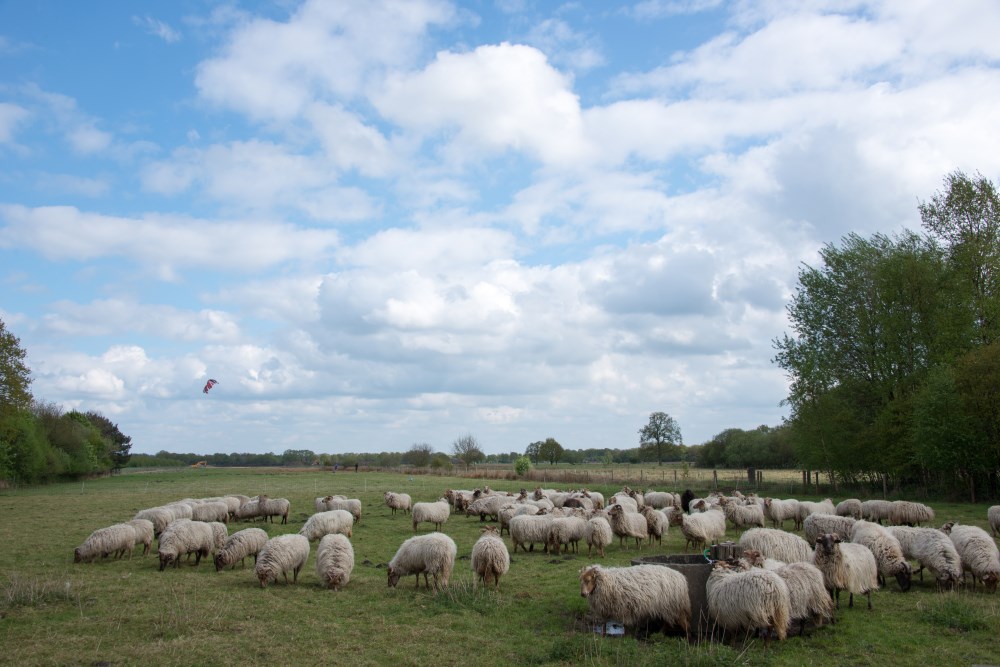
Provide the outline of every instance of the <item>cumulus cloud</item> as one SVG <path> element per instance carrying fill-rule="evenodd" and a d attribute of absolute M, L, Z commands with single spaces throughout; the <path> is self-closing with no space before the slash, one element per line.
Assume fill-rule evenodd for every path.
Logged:
<path fill-rule="evenodd" d="M 12 142 L 14 134 L 15 128 L 26 120 L 30 115 L 27 109 L 15 104 L 4 102 L 0 102 L 0 145 Z"/>

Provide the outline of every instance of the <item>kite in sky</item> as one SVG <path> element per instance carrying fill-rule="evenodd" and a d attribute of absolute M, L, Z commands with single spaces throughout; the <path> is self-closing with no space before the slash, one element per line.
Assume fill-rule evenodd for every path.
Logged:
<path fill-rule="evenodd" d="M 203 392 L 203 393 L 208 394 L 210 389 L 215 385 L 219 383 L 214 379 L 209 379 L 204 387 Z"/>

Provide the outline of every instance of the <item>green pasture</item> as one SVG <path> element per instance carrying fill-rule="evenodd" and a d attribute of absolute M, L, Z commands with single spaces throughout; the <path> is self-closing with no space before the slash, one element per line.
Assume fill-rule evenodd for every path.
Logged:
<path fill-rule="evenodd" d="M 580 597 L 577 574 L 581 566 L 602 560 L 582 554 L 557 557 L 538 552 L 516 555 L 498 593 L 474 588 L 468 557 L 481 528 L 478 519 L 453 515 L 443 529 L 457 542 L 459 556 L 450 590 L 436 596 L 405 578 L 397 589 L 388 589 L 384 566 L 401 542 L 413 534 L 408 516 L 392 514 L 382 503 L 383 490 L 407 491 L 416 501 L 437 499 L 446 488 L 472 488 L 478 480 L 436 476 L 262 469 L 190 469 L 167 472 L 134 473 L 98 480 L 0 492 L 0 644 L 4 665 L 222 665 L 239 664 L 460 665 L 676 665 L 687 664 L 862 665 L 995 664 L 1000 662 L 1000 598 L 977 589 L 939 595 L 929 577 L 902 595 L 894 583 L 873 596 L 874 610 L 841 608 L 835 624 L 765 649 L 760 640 L 745 640 L 733 646 L 708 643 L 690 645 L 677 637 L 601 638 L 590 631 L 586 600 Z M 159 573 L 155 556 L 74 565 L 72 551 L 96 528 L 129 519 L 136 511 L 182 498 L 220 495 L 228 493 L 289 498 L 292 509 L 288 525 L 265 524 L 269 535 L 297 532 L 313 510 L 315 497 L 338 493 L 363 500 L 364 516 L 353 532 L 356 565 L 350 584 L 339 593 L 321 589 L 315 571 L 315 548 L 296 585 L 275 584 L 261 590 L 250 568 L 216 573 L 210 560 Z M 941 523 L 953 519 L 986 527 L 986 505 L 933 504 Z M 662 546 L 643 547 L 643 555 L 682 552 L 684 539 L 673 528 Z M 613 545 L 603 563 L 626 566 L 638 552 Z M 521 482 L 495 480 L 495 488 L 517 491 Z M 596 484 L 591 487 L 608 494 L 621 487 Z"/>

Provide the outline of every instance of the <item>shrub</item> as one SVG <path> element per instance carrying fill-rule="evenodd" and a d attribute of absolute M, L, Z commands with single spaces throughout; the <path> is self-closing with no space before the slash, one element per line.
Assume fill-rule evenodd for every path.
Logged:
<path fill-rule="evenodd" d="M 531 462 L 529 457 L 525 456 L 520 456 L 514 463 L 514 471 L 519 476 L 525 475 L 531 468 Z"/>

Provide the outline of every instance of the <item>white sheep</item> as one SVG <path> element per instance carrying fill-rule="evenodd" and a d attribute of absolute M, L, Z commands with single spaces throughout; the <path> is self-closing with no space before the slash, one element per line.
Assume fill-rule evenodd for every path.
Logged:
<path fill-rule="evenodd" d="M 801 530 L 804 519 L 811 514 L 817 513 L 824 514 L 836 515 L 836 509 L 831 500 L 828 498 L 819 502 L 800 501 L 798 505 L 798 511 L 795 518 L 795 530 Z"/>
<path fill-rule="evenodd" d="M 161 572 L 169 565 L 173 564 L 175 568 L 179 568 L 181 556 L 192 553 L 196 554 L 196 566 L 200 563 L 201 557 L 210 555 L 216 548 L 216 532 L 210 523 L 181 519 L 171 523 L 161 535 L 158 546 L 159 568 Z"/>
<path fill-rule="evenodd" d="M 800 625 L 800 637 L 804 632 L 806 622 L 811 621 L 818 626 L 824 622 L 834 620 L 834 607 L 833 600 L 826 589 L 823 574 L 812 562 L 783 563 L 772 559 L 765 559 L 761 553 L 753 550 L 745 550 L 742 557 L 751 565 L 772 570 L 785 581 L 789 591 L 790 624 L 798 621 Z"/>
<path fill-rule="evenodd" d="M 890 516 L 892 508 L 892 501 L 874 499 L 863 501 L 861 505 L 862 519 L 881 524 L 883 520 L 888 520 Z"/>
<path fill-rule="evenodd" d="M 951 590 L 961 581 L 963 572 L 961 559 L 949 536 L 936 529 L 901 526 L 891 526 L 886 528 L 900 543 L 904 557 L 917 560 L 921 566 L 919 570 L 922 580 L 924 568 L 929 569 L 935 577 L 939 590 Z"/>
<path fill-rule="evenodd" d="M 976 526 L 956 524 L 950 521 L 942 527 L 942 531 L 948 534 L 962 560 L 963 571 L 972 573 L 974 588 L 977 578 L 981 581 L 989 592 L 995 592 L 1000 581 L 1000 553 L 995 543 L 986 531 Z"/>
<path fill-rule="evenodd" d="M 316 562 L 317 575 L 325 587 L 337 590 L 349 583 L 351 574 L 355 563 L 353 547 L 347 536 L 339 534 L 326 534 L 321 540 L 318 547 Z"/>
<path fill-rule="evenodd" d="M 250 499 L 239 507 L 234 517 L 236 520 L 255 519 L 261 516 L 261 507 L 258 499 Z"/>
<path fill-rule="evenodd" d="M 287 524 L 288 516 L 290 509 L 290 502 L 284 498 L 270 498 L 266 495 L 261 494 L 258 498 L 258 506 L 259 516 L 265 517 L 269 521 L 273 522 L 273 517 L 281 516 L 281 524 Z"/>
<path fill-rule="evenodd" d="M 928 523 L 934 520 L 934 510 L 928 506 L 921 503 L 900 500 L 892 502 L 889 517 L 889 523 L 895 525 L 919 526 L 922 523 Z"/>
<path fill-rule="evenodd" d="M 229 536 L 223 546 L 216 553 L 214 559 L 216 571 L 220 571 L 226 567 L 234 567 L 238 560 L 245 568 L 245 559 L 249 556 L 253 556 L 255 564 L 260 551 L 269 539 L 267 533 L 259 528 L 248 528 L 236 532 Z"/>
<path fill-rule="evenodd" d="M 347 510 L 331 510 L 313 514 L 299 530 L 299 534 L 304 536 L 311 542 L 318 540 L 329 534 L 342 534 L 351 539 L 354 523 L 352 515 Z"/>
<path fill-rule="evenodd" d="M 504 542 L 495 526 L 487 526 L 482 529 L 482 534 L 473 547 L 471 555 L 471 567 L 477 576 L 477 580 L 487 585 L 493 580 L 495 589 L 499 589 L 499 579 L 508 571 L 510 564 L 510 555 Z"/>
<path fill-rule="evenodd" d="M 669 492 L 647 491 L 644 495 L 644 504 L 654 509 L 661 509 L 667 507 L 673 507 L 675 503 L 675 495 Z"/>
<path fill-rule="evenodd" d="M 885 577 L 894 576 L 902 591 L 906 592 L 910 589 L 912 581 L 912 572 L 909 564 L 903 554 L 898 540 L 879 524 L 861 520 L 854 524 L 851 537 L 851 542 L 865 546 L 871 550 L 876 560 L 880 584 L 884 585 Z"/>
<path fill-rule="evenodd" d="M 122 523 L 98 529 L 92 532 L 84 542 L 74 550 L 74 563 L 90 562 L 99 557 L 104 558 L 113 555 L 115 559 L 122 557 L 127 553 L 130 560 L 134 546 L 137 541 L 134 527 L 126 523 Z"/>
<path fill-rule="evenodd" d="M 589 519 L 587 523 L 587 528 L 586 539 L 588 546 L 588 556 L 590 556 L 592 549 L 596 547 L 601 557 L 605 556 L 604 548 L 612 543 L 613 539 L 613 532 L 607 519 L 603 516 L 594 516 Z"/>
<path fill-rule="evenodd" d="M 416 587 L 419 588 L 420 574 L 424 575 L 425 587 L 429 588 L 428 575 L 433 577 L 435 594 L 440 588 L 447 587 L 454 565 L 457 549 L 455 542 L 448 535 L 437 532 L 409 538 L 400 546 L 387 568 L 388 586 L 395 588 L 400 578 L 411 574 L 416 576 Z"/>
<path fill-rule="evenodd" d="M 798 513 L 798 509 L 799 501 L 795 499 L 790 499 L 764 498 L 764 514 L 771 520 L 773 528 L 783 528 L 784 521 L 788 519 L 795 520 Z"/>
<path fill-rule="evenodd" d="M 862 505 L 860 499 L 846 499 L 837 504 L 836 509 L 836 514 L 839 516 L 850 517 L 857 520 L 862 518 Z"/>
<path fill-rule="evenodd" d="M 519 546 L 525 551 L 533 551 L 535 542 L 544 545 L 547 552 L 548 530 L 553 517 L 546 513 L 540 513 L 536 515 L 520 515 L 511 518 L 509 525 L 509 532 L 515 554 Z"/>
<path fill-rule="evenodd" d="M 540 511 L 535 505 L 524 503 L 509 503 L 501 507 L 499 515 L 499 531 L 501 535 L 506 528 L 509 535 L 509 522 L 514 516 L 525 515 L 535 515 Z"/>
<path fill-rule="evenodd" d="M 398 510 L 408 514 L 411 512 L 412 500 L 409 494 L 386 491 L 384 494 L 384 502 L 391 510 L 394 516 Z"/>
<path fill-rule="evenodd" d="M 148 520 L 154 525 L 154 536 L 157 537 L 163 532 L 170 523 L 176 519 L 174 512 L 170 509 L 165 507 L 156 507 L 141 510 L 134 515 L 133 520 Z"/>
<path fill-rule="evenodd" d="M 355 524 L 362 519 L 362 503 L 360 499 L 356 499 L 346 498 L 342 496 L 327 496 L 324 498 L 325 504 L 325 511 L 340 510 L 346 510 L 353 516 Z"/>
<path fill-rule="evenodd" d="M 773 571 L 756 568 L 741 570 L 732 567 L 724 561 L 717 561 L 714 566 L 706 585 L 707 600 L 709 615 L 723 631 L 734 633 L 742 629 L 749 630 L 766 629 L 774 632 L 780 641 L 786 638 L 791 615 L 789 590 L 784 580 Z M 767 633 L 765 643 L 769 637 Z"/>
<path fill-rule="evenodd" d="M 776 529 L 760 528 L 754 528 L 746 531 L 740 536 L 739 544 L 744 550 L 749 549 L 759 551 L 764 557 L 779 560 L 786 563 L 799 562 L 811 562 L 813 557 L 811 548 L 805 540 L 797 535 Z"/>
<path fill-rule="evenodd" d="M 145 519 L 135 519 L 125 522 L 134 528 L 136 536 L 134 544 L 144 544 L 143 556 L 148 555 L 153 540 L 155 536 L 155 530 L 152 522 Z"/>
<path fill-rule="evenodd" d="M 988 508 L 987 516 L 989 524 L 991 528 L 992 535 L 995 537 L 1000 533 L 1000 505 L 995 505 Z"/>
<path fill-rule="evenodd" d="M 635 499 L 628 495 L 620 494 L 616 494 L 609 499 L 608 504 L 609 509 L 614 505 L 622 506 L 626 511 L 633 512 L 638 512 L 638 504 Z"/>
<path fill-rule="evenodd" d="M 836 533 L 844 539 L 850 540 L 856 520 L 850 516 L 822 514 L 812 514 L 803 521 L 803 530 L 806 541 L 810 544 L 814 544 L 817 537 L 827 533 Z"/>
<path fill-rule="evenodd" d="M 849 607 L 853 607 L 853 594 L 867 595 L 868 610 L 872 610 L 871 591 L 878 589 L 878 572 L 875 558 L 871 551 L 862 545 L 845 542 L 836 534 L 826 534 L 817 538 L 812 563 L 823 573 L 825 586 L 835 597 L 837 609 L 839 606 L 839 596 L 841 589 L 850 592 Z"/>
<path fill-rule="evenodd" d="M 547 538 L 548 551 L 558 555 L 564 545 L 568 554 L 571 546 L 575 552 L 579 551 L 579 541 L 586 539 L 587 523 L 584 519 L 574 516 L 552 518 Z"/>
<path fill-rule="evenodd" d="M 289 571 L 293 572 L 293 583 L 297 583 L 297 576 L 308 559 L 310 551 L 310 543 L 304 536 L 296 534 L 285 534 L 270 538 L 259 552 L 255 566 L 255 575 L 259 582 L 261 588 L 265 588 L 269 582 L 275 581 L 280 573 L 283 577 L 287 586 L 288 582 L 287 575 Z"/>
<path fill-rule="evenodd" d="M 196 521 L 211 522 L 227 522 L 229 515 L 229 506 L 225 501 L 215 501 L 195 503 L 188 503 L 191 507 L 192 512 L 191 519 Z"/>
<path fill-rule="evenodd" d="M 498 520 L 498 517 L 500 508 L 509 502 L 510 498 L 504 495 L 497 495 L 491 494 L 481 496 L 468 505 L 465 511 L 467 516 L 479 516 L 481 521 L 485 521 L 487 516 L 492 517 L 492 520 Z"/>
<path fill-rule="evenodd" d="M 723 497 L 720 500 L 720 504 L 726 517 L 733 525 L 734 529 L 739 529 L 751 527 L 764 527 L 764 516 L 762 508 L 755 503 L 751 505 L 743 505 L 734 500 Z"/>
<path fill-rule="evenodd" d="M 414 504 L 411 513 L 413 531 L 416 532 L 420 522 L 434 523 L 436 531 L 440 531 L 444 523 L 448 520 L 450 513 L 450 506 L 446 498 L 441 498 L 435 502 L 418 502 Z"/>
<path fill-rule="evenodd" d="M 606 568 L 599 565 L 592 565 L 580 571 L 581 595 L 587 599 L 590 612 L 602 620 L 615 620 L 630 628 L 660 624 L 664 632 L 671 627 L 682 629 L 690 637 L 691 607 L 687 581 L 684 575 L 668 567 L 657 565 L 640 565 L 629 567 Z"/>
<path fill-rule="evenodd" d="M 658 544 L 662 544 L 662 537 L 668 532 L 669 526 L 669 520 L 663 512 L 655 509 L 648 503 L 641 508 L 639 513 L 646 519 L 647 525 L 649 543 L 652 544 L 654 538 Z"/>
<path fill-rule="evenodd" d="M 614 534 L 620 538 L 620 546 L 626 550 L 625 540 L 629 537 L 634 538 L 638 549 L 641 549 L 641 542 L 648 538 L 649 533 L 647 519 L 636 511 L 627 511 L 623 505 L 613 502 L 608 512 L 608 520 Z"/>
<path fill-rule="evenodd" d="M 725 516 L 721 511 L 711 510 L 702 513 L 692 514 L 685 514 L 681 512 L 674 512 L 670 524 L 679 526 L 686 539 L 685 552 L 689 546 L 703 549 L 720 540 L 725 536 L 726 523 Z"/>

